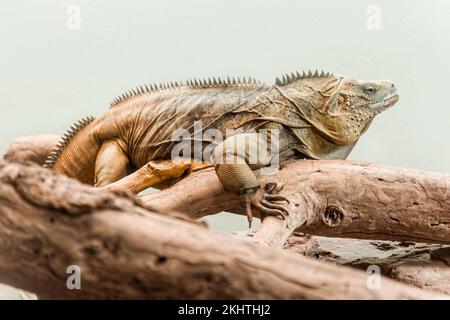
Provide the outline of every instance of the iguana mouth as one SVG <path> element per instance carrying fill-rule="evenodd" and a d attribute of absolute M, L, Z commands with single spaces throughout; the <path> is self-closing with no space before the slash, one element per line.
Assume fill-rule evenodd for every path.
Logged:
<path fill-rule="evenodd" d="M 381 100 L 370 104 L 366 104 L 361 106 L 372 110 L 381 112 L 382 111 L 390 107 L 396 103 L 399 99 L 399 94 L 395 91 L 387 95 Z"/>
<path fill-rule="evenodd" d="M 389 107 L 395 104 L 399 100 L 399 96 L 397 92 L 393 92 L 395 93 L 390 94 L 384 98 L 384 107 Z"/>

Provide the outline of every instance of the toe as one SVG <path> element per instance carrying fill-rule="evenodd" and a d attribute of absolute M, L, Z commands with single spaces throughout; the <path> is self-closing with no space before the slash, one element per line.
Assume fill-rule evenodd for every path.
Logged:
<path fill-rule="evenodd" d="M 262 214 L 276 216 L 280 216 L 284 219 L 283 220 L 286 218 L 284 212 L 278 209 L 274 209 L 266 207 L 261 204 L 258 204 L 255 206 Z"/>
<path fill-rule="evenodd" d="M 266 196 L 265 194 L 265 199 L 269 200 L 270 201 L 284 201 L 288 203 L 291 203 L 289 199 L 283 196 L 279 195 L 275 195 L 267 194 Z"/>

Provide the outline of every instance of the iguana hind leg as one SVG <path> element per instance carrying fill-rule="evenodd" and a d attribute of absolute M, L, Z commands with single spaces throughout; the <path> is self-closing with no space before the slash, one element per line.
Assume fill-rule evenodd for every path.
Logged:
<path fill-rule="evenodd" d="M 117 141 L 111 141 L 103 144 L 97 157 L 95 165 L 95 178 L 94 187 L 102 187 L 108 185 L 121 179 L 127 175 L 127 169 L 129 164 L 129 160 L 125 153 Z"/>
<path fill-rule="evenodd" d="M 189 170 L 192 170 L 192 165 L 178 162 L 176 163 L 169 160 L 155 161 L 151 161 L 132 174 L 128 175 L 128 168 L 130 163 L 129 159 L 117 141 L 110 141 L 103 144 L 97 157 L 95 167 L 95 188 L 103 188 L 111 190 L 127 190 L 134 193 L 138 193 L 148 188 L 159 184 L 164 181 L 178 178 Z"/>
<path fill-rule="evenodd" d="M 133 173 L 112 184 L 105 186 L 105 189 L 114 190 L 127 190 L 137 194 L 142 191 L 151 187 L 156 186 L 165 181 L 179 178 L 183 175 L 192 171 L 194 172 L 212 166 L 212 164 L 202 163 L 194 163 L 192 164 L 179 162 L 175 162 L 168 160 L 159 160 L 157 161 L 151 161 Z"/>

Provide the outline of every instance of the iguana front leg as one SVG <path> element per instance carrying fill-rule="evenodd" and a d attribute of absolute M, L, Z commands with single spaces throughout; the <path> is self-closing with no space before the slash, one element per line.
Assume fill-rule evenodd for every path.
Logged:
<path fill-rule="evenodd" d="M 285 196 L 270 194 L 276 189 L 266 190 L 260 186 L 254 173 L 252 170 L 266 166 L 270 163 L 271 159 L 270 153 L 261 154 L 261 150 L 258 145 L 261 138 L 257 133 L 246 134 L 240 134 L 227 139 L 222 143 L 218 145 L 214 151 L 214 157 L 216 174 L 226 190 L 237 194 L 246 211 L 246 213 L 249 223 L 249 227 L 251 227 L 253 216 L 252 207 L 256 209 L 263 215 L 271 215 L 280 216 L 284 219 L 289 212 L 284 206 L 273 202 L 279 201 L 290 202 Z M 253 154 L 256 150 L 257 155 Z"/>

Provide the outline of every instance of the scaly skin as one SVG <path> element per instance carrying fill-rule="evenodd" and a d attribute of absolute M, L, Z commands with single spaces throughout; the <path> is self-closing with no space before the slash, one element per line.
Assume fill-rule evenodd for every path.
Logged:
<path fill-rule="evenodd" d="M 186 172 L 202 166 L 202 164 L 175 163 L 171 161 L 171 152 L 176 144 L 171 135 L 178 129 L 189 129 L 190 139 L 199 140 L 199 132 L 194 132 L 194 122 L 202 120 L 202 134 L 208 129 L 218 129 L 225 137 L 227 128 L 239 131 L 234 136 L 214 146 L 212 160 L 215 164 L 216 172 L 225 189 L 235 193 L 239 196 L 251 223 L 252 208 L 256 209 L 263 215 L 279 215 L 283 217 L 288 213 L 284 206 L 275 202 L 289 200 L 260 187 L 253 171 L 269 164 L 270 160 L 268 155 L 250 163 L 249 159 L 252 155 L 242 145 L 251 146 L 260 144 L 256 133 L 262 129 L 279 130 L 279 146 L 282 160 L 293 158 L 328 159 L 345 159 L 361 135 L 365 132 L 375 116 L 397 102 L 398 96 L 393 85 L 388 81 L 370 82 L 353 80 L 345 77 L 321 74 L 292 74 L 270 86 L 253 81 L 190 81 L 185 85 L 176 83 L 160 88 L 152 87 L 141 88 L 123 95 L 115 100 L 108 112 L 96 119 L 85 120 L 73 129 L 47 160 L 46 166 L 57 172 L 98 187 L 130 190 L 136 193 L 169 180 L 182 177 Z M 201 134 L 200 138 L 204 149 L 211 141 Z M 217 161 L 221 155 L 228 161 L 224 162 Z"/>

